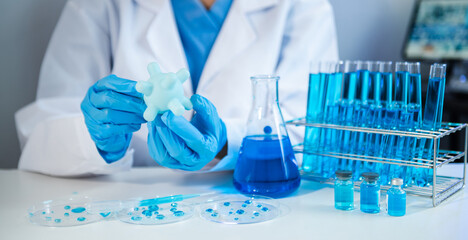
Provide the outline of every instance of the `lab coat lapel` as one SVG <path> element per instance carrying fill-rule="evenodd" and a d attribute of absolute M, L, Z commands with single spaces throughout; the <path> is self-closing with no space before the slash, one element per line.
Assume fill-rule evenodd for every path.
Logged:
<path fill-rule="evenodd" d="M 178 31 L 173 12 L 172 5 L 169 0 L 161 1 L 163 0 L 137 0 L 141 5 L 145 6 L 149 9 L 157 12 L 153 20 L 150 24 L 147 31 L 147 37 L 146 39 L 150 48 L 155 56 L 155 60 L 161 67 L 163 71 L 174 72 L 178 71 L 180 68 L 184 67 L 188 69 L 185 55 Z M 191 81 L 186 81 L 184 84 L 184 90 L 186 95 L 192 95 L 192 85 Z M 159 3 L 160 8 L 156 10 L 155 5 L 147 4 L 150 1 Z"/>
<path fill-rule="evenodd" d="M 206 63 L 198 86 L 198 90 L 203 90 L 204 86 L 209 83 L 222 68 L 229 64 L 232 59 L 245 50 L 255 41 L 256 37 L 255 31 L 248 18 L 248 13 L 256 11 L 275 5 L 278 0 L 261 0 L 257 1 L 245 0 L 235 0 L 232 4 L 231 8 L 211 51 Z"/>

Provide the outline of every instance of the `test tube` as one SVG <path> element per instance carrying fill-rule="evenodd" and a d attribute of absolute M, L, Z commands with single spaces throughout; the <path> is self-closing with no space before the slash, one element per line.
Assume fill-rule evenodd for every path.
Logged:
<path fill-rule="evenodd" d="M 406 109 L 408 118 L 406 124 L 404 128 L 408 131 L 412 132 L 421 126 L 422 122 L 421 103 L 421 74 L 419 61 L 414 63 L 409 63 L 409 68 L 408 105 Z M 413 137 L 408 137 L 406 145 L 407 149 L 406 153 L 406 157 L 409 161 L 413 161 L 413 157 L 420 151 L 416 149 L 419 145 L 417 139 Z M 407 167 L 406 172 L 406 176 L 404 180 L 405 185 L 411 185 L 416 177 L 417 176 L 422 176 L 423 169 L 411 167 Z"/>
<path fill-rule="evenodd" d="M 444 97 L 445 89 L 445 84 L 446 64 L 436 64 L 431 65 L 430 74 L 427 91 L 426 102 L 424 110 L 422 127 L 424 130 L 437 131 L 440 129 L 442 120 L 443 106 Z M 438 155 L 439 143 L 440 145 L 439 139 L 435 142 L 431 139 L 426 139 L 425 150 L 428 153 L 425 158 L 435 161 L 437 160 L 433 157 Z M 425 181 L 418 182 L 418 185 L 422 184 L 427 185 L 432 185 L 433 175 L 433 169 L 427 169 L 424 177 L 426 178 Z M 435 144 L 435 153 L 433 144 Z"/>
<path fill-rule="evenodd" d="M 368 101 L 369 77 L 370 61 L 357 61 L 357 87 L 356 91 L 360 95 L 355 104 L 355 109 L 354 125 L 361 127 L 367 127 L 366 121 L 368 113 L 369 107 Z M 364 155 L 365 153 L 366 140 L 367 134 L 363 132 L 351 132 L 352 143 L 352 153 L 360 155 Z M 361 161 L 353 161 L 354 165 L 354 176 L 356 181 L 360 177 L 361 169 L 363 165 Z"/>
<path fill-rule="evenodd" d="M 323 105 L 325 90 L 325 82 L 320 73 L 320 62 L 314 62 L 316 61 L 310 63 L 309 68 L 309 82 L 308 97 L 306 121 L 309 123 L 317 123 L 321 122 L 324 110 Z M 320 141 L 320 137 L 321 129 L 314 127 L 306 127 L 305 131 L 304 146 L 305 152 L 303 159 L 302 170 L 308 173 L 320 174 L 322 165 L 321 161 L 321 157 L 310 153 L 317 152 Z"/>
<path fill-rule="evenodd" d="M 357 73 L 356 74 L 357 66 L 357 62 L 353 61 L 345 61 L 342 71 L 343 71 L 343 78 L 341 91 L 340 104 L 340 116 L 339 121 L 341 125 L 345 125 L 350 126 L 353 124 L 353 119 L 354 109 L 356 97 Z M 342 153 L 350 153 L 351 151 L 350 145 L 351 139 L 351 132 L 343 130 L 344 131 L 340 131 L 340 137 L 341 141 L 340 148 Z M 352 161 L 347 159 L 339 159 L 339 169 L 352 171 Z"/>

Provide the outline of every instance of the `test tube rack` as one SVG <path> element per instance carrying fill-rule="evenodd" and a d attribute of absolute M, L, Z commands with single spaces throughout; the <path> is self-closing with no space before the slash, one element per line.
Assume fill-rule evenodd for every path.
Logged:
<path fill-rule="evenodd" d="M 372 133 L 386 135 L 394 135 L 404 137 L 412 137 L 420 139 L 434 139 L 432 146 L 434 148 L 432 159 L 413 158 L 404 160 L 398 159 L 384 158 L 372 156 L 334 152 L 316 151 L 318 152 L 306 151 L 303 144 L 297 144 L 294 148 L 295 153 L 310 154 L 341 159 L 345 159 L 386 164 L 392 164 L 418 168 L 433 169 L 433 183 L 431 186 L 421 187 L 412 185 L 405 188 L 405 190 L 408 194 L 431 198 L 434 208 L 462 189 L 465 185 L 467 160 L 468 124 L 456 123 L 442 123 L 441 128 L 437 131 L 430 131 L 417 129 L 413 132 L 402 131 L 349 126 L 306 122 L 305 118 L 301 118 L 285 122 L 289 125 L 311 127 L 331 129 L 358 132 Z M 444 138 L 458 131 L 462 131 L 465 130 L 465 134 L 464 151 L 437 150 L 436 140 Z M 463 172 L 463 177 L 441 176 L 436 173 L 438 169 L 447 164 L 455 161 L 464 157 Z M 321 177 L 316 174 L 301 171 L 301 175 L 303 179 L 321 182 L 327 184 L 333 184 L 335 180 Z M 391 187 L 387 185 L 384 185 L 380 187 L 384 192 Z M 359 182 L 355 182 L 356 189 L 359 189 Z"/>

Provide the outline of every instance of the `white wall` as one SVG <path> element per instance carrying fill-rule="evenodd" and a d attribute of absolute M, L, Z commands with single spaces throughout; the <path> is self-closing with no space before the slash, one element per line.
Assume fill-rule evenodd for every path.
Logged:
<path fill-rule="evenodd" d="M 65 2 L 65 0 L 0 0 L 0 75 L 2 87 L 0 89 L 0 108 L 1 112 L 0 125 L 0 168 L 16 168 L 20 153 L 14 122 L 14 112 L 34 100 L 40 66 L 48 41 Z M 335 9 L 335 13 L 339 40 L 340 55 L 342 59 L 381 60 L 401 60 L 400 54 L 402 45 L 414 0 L 330 0 Z"/>

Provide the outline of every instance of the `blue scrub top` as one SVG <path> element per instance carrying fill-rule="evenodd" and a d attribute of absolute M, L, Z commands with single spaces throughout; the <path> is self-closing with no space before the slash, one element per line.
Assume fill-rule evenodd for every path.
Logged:
<path fill-rule="evenodd" d="M 229 10 L 232 0 L 216 0 L 209 10 L 204 7 L 200 0 L 171 0 L 178 29 L 187 60 L 192 82 L 194 94 L 196 92 L 201 75 L 205 64 L 208 58 L 210 52 Z"/>

